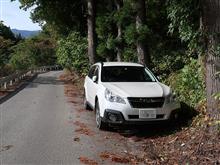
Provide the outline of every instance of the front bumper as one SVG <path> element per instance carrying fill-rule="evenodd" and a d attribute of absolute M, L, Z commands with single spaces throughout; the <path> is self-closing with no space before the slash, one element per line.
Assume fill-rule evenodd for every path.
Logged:
<path fill-rule="evenodd" d="M 156 112 L 156 118 L 140 118 L 139 115 L 139 111 L 140 109 L 136 108 L 132 108 L 129 103 L 130 102 L 126 102 L 126 104 L 115 103 L 111 103 L 107 101 L 103 100 L 101 109 L 102 109 L 101 117 L 104 122 L 115 124 L 142 124 L 159 122 L 166 121 L 170 119 L 173 115 L 175 113 L 180 109 L 180 103 L 178 102 L 173 102 L 168 104 L 164 104 L 161 108 L 149 108 L 141 109 L 142 110 L 155 110 Z M 111 119 L 113 118 L 109 116 L 112 114 L 116 116 L 115 118 L 113 117 L 114 120 Z M 116 120 L 114 119 L 117 118 Z"/>
<path fill-rule="evenodd" d="M 169 118 L 167 119 L 163 119 L 162 116 L 164 115 L 157 115 L 157 118 L 155 119 L 144 119 L 146 120 L 141 119 L 125 120 L 125 119 L 122 113 L 121 112 L 109 109 L 106 109 L 104 113 L 104 116 L 102 117 L 102 121 L 109 124 L 118 125 L 138 125 L 155 124 L 161 124 L 162 122 L 166 122 L 174 116 L 178 113 L 179 109 L 173 110 L 171 113 Z M 111 120 L 110 115 L 114 115 L 115 116 L 115 120 Z"/>

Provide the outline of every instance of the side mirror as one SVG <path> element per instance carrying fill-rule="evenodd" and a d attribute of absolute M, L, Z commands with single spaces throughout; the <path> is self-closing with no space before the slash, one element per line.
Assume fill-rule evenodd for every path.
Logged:
<path fill-rule="evenodd" d="M 161 78 L 160 76 L 156 76 L 156 77 L 160 82 Z"/>
<path fill-rule="evenodd" d="M 93 76 L 92 79 L 92 81 L 96 83 L 97 81 L 97 76 Z"/>

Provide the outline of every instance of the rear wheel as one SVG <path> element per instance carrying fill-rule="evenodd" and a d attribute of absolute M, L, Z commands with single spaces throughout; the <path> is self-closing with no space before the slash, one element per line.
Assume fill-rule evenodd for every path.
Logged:
<path fill-rule="evenodd" d="M 95 110 L 96 120 L 97 128 L 101 129 L 99 130 L 103 130 L 107 129 L 107 124 L 106 123 L 102 121 L 100 114 L 100 110 L 99 103 L 100 102 L 96 101 Z"/>

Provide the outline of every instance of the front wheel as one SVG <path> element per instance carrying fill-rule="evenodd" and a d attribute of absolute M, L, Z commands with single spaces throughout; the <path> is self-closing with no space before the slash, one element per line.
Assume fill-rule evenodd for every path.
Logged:
<path fill-rule="evenodd" d="M 98 101 L 97 100 L 95 107 L 96 120 L 97 128 L 99 128 L 101 130 L 105 130 L 107 128 L 107 124 L 106 123 L 102 121 L 100 114 L 100 110 Z"/>
<path fill-rule="evenodd" d="M 83 103 L 84 109 L 89 110 L 90 110 L 90 108 L 87 101 L 86 97 L 86 93 L 84 89 L 83 99 Z"/>

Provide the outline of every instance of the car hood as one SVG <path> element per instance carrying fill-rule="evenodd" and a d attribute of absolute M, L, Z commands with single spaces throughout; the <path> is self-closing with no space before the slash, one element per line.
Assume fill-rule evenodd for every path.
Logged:
<path fill-rule="evenodd" d="M 114 83 L 110 82 L 112 83 L 103 83 L 103 86 L 111 91 L 115 94 L 125 98 L 128 97 L 162 97 L 168 95 L 170 92 L 170 88 L 167 86 L 159 82 L 126 82 Z"/>

